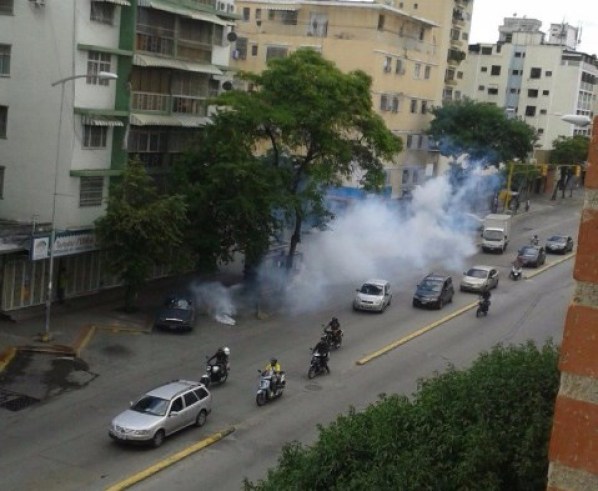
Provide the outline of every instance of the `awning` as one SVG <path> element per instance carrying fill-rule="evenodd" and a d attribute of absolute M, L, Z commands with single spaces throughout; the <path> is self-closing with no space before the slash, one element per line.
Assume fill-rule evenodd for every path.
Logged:
<path fill-rule="evenodd" d="M 115 118 L 111 118 L 103 116 L 82 116 L 82 123 L 85 125 L 99 126 L 116 127 L 121 127 L 125 124 L 120 120 Z"/>
<path fill-rule="evenodd" d="M 138 66 L 147 67 L 161 67 L 177 69 L 187 71 L 217 75 L 221 75 L 224 73 L 215 66 L 210 64 L 202 64 L 190 62 L 169 58 L 165 58 L 148 55 L 141 55 L 135 54 L 133 58 L 133 64 Z"/>
<path fill-rule="evenodd" d="M 274 11 L 297 12 L 296 11 L 300 10 L 298 8 L 288 7 L 268 7 L 267 10 Z"/>
<path fill-rule="evenodd" d="M 141 114 L 138 113 L 130 115 L 130 124 L 137 126 L 166 126 L 189 127 L 200 127 L 204 126 L 210 122 L 210 118 L 204 117 L 197 117 L 180 115 L 180 116 L 171 115 L 149 114 Z"/>
<path fill-rule="evenodd" d="M 208 22 L 210 22 L 221 25 L 234 25 L 234 22 L 221 19 L 213 14 L 205 12 L 200 12 L 196 10 L 182 6 L 177 6 L 157 0 L 139 0 L 138 6 L 152 8 L 170 13 Z"/>
<path fill-rule="evenodd" d="M 131 5 L 129 1 L 125 0 L 92 0 L 95 1 L 102 1 L 108 3 L 110 3 L 122 6 L 126 6 L 130 7 Z"/>

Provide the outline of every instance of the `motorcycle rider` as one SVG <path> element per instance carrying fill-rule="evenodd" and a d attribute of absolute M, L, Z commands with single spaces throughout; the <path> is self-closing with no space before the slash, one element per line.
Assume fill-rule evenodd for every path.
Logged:
<path fill-rule="evenodd" d="M 531 245 L 535 245 L 535 246 L 539 245 L 539 239 L 537 234 L 534 234 L 530 242 L 531 242 Z"/>
<path fill-rule="evenodd" d="M 281 375 L 282 369 L 276 357 L 272 357 L 269 363 L 264 367 L 264 372 L 272 372 L 272 376 L 270 386 L 269 388 L 271 397 L 274 391 L 281 383 Z"/>
<path fill-rule="evenodd" d="M 212 364 L 220 366 L 220 368 L 226 372 L 230 371 L 230 365 L 229 361 L 230 349 L 226 347 L 220 347 L 213 356 L 208 359 L 207 362 L 208 364 Z"/>
<path fill-rule="evenodd" d="M 512 266 L 511 276 L 515 279 L 515 276 L 520 276 L 522 273 L 522 269 L 523 265 L 521 259 L 517 258 L 513 261 Z"/>
<path fill-rule="evenodd" d="M 487 312 L 489 309 L 490 303 L 491 293 L 489 289 L 486 289 L 481 292 L 480 299 L 480 307 L 483 309 L 481 310 Z"/>
<path fill-rule="evenodd" d="M 327 340 L 326 336 L 322 336 L 320 340 L 313 349 L 314 356 L 318 356 L 323 367 L 326 369 L 327 373 L 330 373 L 330 370 L 328 366 L 328 362 L 330 350 Z"/>
<path fill-rule="evenodd" d="M 339 339 L 341 335 L 340 323 L 336 317 L 332 317 L 331 321 L 327 324 L 324 330 L 325 333 L 330 335 L 335 342 L 339 342 Z"/>

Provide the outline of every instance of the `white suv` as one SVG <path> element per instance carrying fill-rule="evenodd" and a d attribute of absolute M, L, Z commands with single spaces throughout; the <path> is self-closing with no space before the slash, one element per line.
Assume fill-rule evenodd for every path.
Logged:
<path fill-rule="evenodd" d="M 183 380 L 176 380 L 149 391 L 135 402 L 125 411 L 121 413 L 112 420 L 109 430 L 109 436 L 117 441 L 128 442 L 146 442 L 151 443 L 156 447 L 161 445 L 165 437 L 193 424 L 199 427 L 203 426 L 212 407 L 212 396 L 205 386 L 199 382 Z"/>

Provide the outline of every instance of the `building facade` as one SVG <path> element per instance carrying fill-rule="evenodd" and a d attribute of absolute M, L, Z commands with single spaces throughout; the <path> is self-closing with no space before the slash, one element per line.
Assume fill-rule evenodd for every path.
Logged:
<path fill-rule="evenodd" d="M 55 227 L 57 239 L 54 245 L 55 275 L 67 274 L 67 296 L 89 293 L 117 282 L 102 270 L 102 253 L 97 250 L 93 233 L 93 222 L 104 213 L 111 178 L 120 175 L 129 158 L 139 158 L 158 181 L 185 148 L 186 141 L 206 123 L 209 115 L 208 98 L 219 92 L 226 81 L 231 79 L 229 34 L 234 24 L 234 4 L 227 0 L 0 0 L 0 219 L 4 220 L 0 226 L 0 312 L 44 303 L 48 284 L 50 230 Z M 119 76 L 115 81 L 102 77 L 101 71 Z"/>
<path fill-rule="evenodd" d="M 544 33 L 540 31 L 541 24 L 539 20 L 523 18 L 507 18 L 499 29 L 499 41 L 494 44 L 480 44 L 470 45 L 468 55 L 463 64 L 463 75 L 459 83 L 460 92 L 477 101 L 490 102 L 505 109 L 508 115 L 519 118 L 537 130 L 536 157 L 545 156 L 558 136 L 589 135 L 591 129 L 574 126 L 560 119 L 565 115 L 576 114 L 592 118 L 596 109 L 598 90 L 598 61 L 596 57 L 575 51 L 576 30 L 566 25 L 551 25 L 550 43 L 546 41 Z M 562 35 L 556 36 L 558 26 Z"/>
<path fill-rule="evenodd" d="M 467 1 L 379 2 L 333 0 L 327 1 L 301 0 L 241 0 L 236 3 L 240 19 L 237 24 L 233 66 L 240 69 L 258 73 L 265 69 L 269 59 L 286 55 L 299 48 L 306 47 L 316 50 L 344 71 L 363 70 L 372 77 L 372 95 L 373 105 L 391 131 L 403 139 L 405 149 L 395 160 L 386 164 L 387 182 L 391 197 L 400 198 L 426 179 L 438 174 L 438 153 L 430 144 L 425 133 L 431 119 L 429 108 L 441 104 L 443 96 L 452 95 L 452 79 L 448 76 L 449 58 L 456 66 L 462 59 L 466 52 L 457 50 L 467 38 L 473 2 Z M 355 182 L 346 183 L 350 187 L 358 186 Z"/>

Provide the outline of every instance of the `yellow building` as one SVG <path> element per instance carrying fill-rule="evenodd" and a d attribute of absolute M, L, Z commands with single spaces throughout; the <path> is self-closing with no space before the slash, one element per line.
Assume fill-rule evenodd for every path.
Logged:
<path fill-rule="evenodd" d="M 326 1 L 298 0 L 241 0 L 236 2 L 236 12 L 243 18 L 237 22 L 232 66 L 245 71 L 261 72 L 269 59 L 286 55 L 301 47 L 309 47 L 318 51 L 344 71 L 360 69 L 372 76 L 372 96 L 374 108 L 382 117 L 391 131 L 403 138 L 404 150 L 395 161 L 387 165 L 387 185 L 391 187 L 393 197 L 401 197 L 426 179 L 438 173 L 438 153 L 430 146 L 425 133 L 431 118 L 428 109 L 441 103 L 448 93 L 455 70 L 449 72 L 448 53 L 453 55 L 464 39 L 459 24 L 468 30 L 472 2 L 464 0 L 426 0 L 416 3 L 390 2 L 384 3 L 336 0 Z"/>

